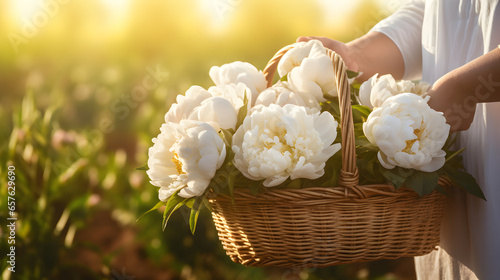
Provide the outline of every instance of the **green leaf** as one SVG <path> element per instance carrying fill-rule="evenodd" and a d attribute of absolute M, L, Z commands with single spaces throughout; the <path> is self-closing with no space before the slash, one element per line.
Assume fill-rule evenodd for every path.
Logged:
<path fill-rule="evenodd" d="M 219 133 L 220 134 L 222 139 L 223 139 L 226 146 L 231 147 L 232 145 L 232 138 L 235 132 L 233 129 L 221 129 Z"/>
<path fill-rule="evenodd" d="M 244 102 L 243 106 L 239 109 L 237 117 L 237 123 L 236 128 L 237 128 L 243 124 L 243 122 L 247 115 L 248 103 L 248 96 L 249 92 L 245 92 L 248 93 L 248 94 L 245 94 L 244 98 Z"/>
<path fill-rule="evenodd" d="M 388 180 L 398 187 L 400 186 L 394 180 L 390 180 L 380 175 L 386 172 L 391 172 L 386 169 L 382 168 L 378 160 L 377 155 L 377 151 L 362 148 L 358 148 L 362 157 L 357 160 L 357 165 L 360 171 L 361 176 L 360 177 L 360 182 L 363 184 L 380 183 L 384 183 Z M 386 181 L 383 181 L 384 178 Z"/>
<path fill-rule="evenodd" d="M 178 191 L 173 194 L 172 195 L 167 202 L 166 205 L 163 216 L 163 223 L 162 221 L 163 226 L 163 230 L 165 229 L 169 219 L 173 212 L 174 212 L 182 206 L 187 203 L 188 199 L 189 198 L 185 198 L 178 196 Z"/>
<path fill-rule="evenodd" d="M 191 209 L 189 221 L 190 229 L 192 234 L 194 235 L 196 228 L 197 223 L 200 211 L 201 211 L 203 205 L 202 200 L 205 198 L 203 197 L 198 197 L 195 202 L 192 208 Z"/>
<path fill-rule="evenodd" d="M 163 207 L 166 203 L 162 201 L 159 201 L 156 205 L 141 215 L 136 221 L 136 223 L 140 219 L 145 215 L 161 207 L 162 205 Z"/>
<path fill-rule="evenodd" d="M 338 100 L 339 99 L 331 97 L 333 99 L 328 102 L 326 102 L 326 105 L 324 109 L 332 114 L 336 120 L 340 120 L 340 109 Z"/>
<path fill-rule="evenodd" d="M 211 212 L 213 212 L 212 208 L 210 204 L 209 200 L 204 197 L 202 201 L 205 207 Z"/>
<path fill-rule="evenodd" d="M 408 187 L 412 189 L 416 192 L 421 196 L 432 192 L 438 185 L 439 176 L 438 172 L 429 172 L 415 171 L 406 179 L 405 184 Z"/>
<path fill-rule="evenodd" d="M 211 188 L 213 189 L 215 193 L 223 193 L 226 188 L 227 184 L 227 178 L 229 175 L 226 170 L 226 169 L 221 168 L 216 171 L 216 172 L 210 183 Z"/>
<path fill-rule="evenodd" d="M 88 159 L 84 158 L 80 158 L 69 167 L 62 173 L 59 175 L 58 180 L 61 183 L 65 183 L 76 176 L 78 174 L 83 171 L 86 166 L 88 166 L 89 162 Z"/>
<path fill-rule="evenodd" d="M 359 76 L 359 72 L 351 71 L 350 70 L 346 70 L 347 75 L 349 79 L 354 78 Z"/>
<path fill-rule="evenodd" d="M 147 164 L 147 163 L 141 166 L 136 168 L 136 170 L 143 171 L 147 171 L 149 168 Z"/>
<path fill-rule="evenodd" d="M 286 189 L 300 189 L 302 184 L 301 185 L 301 180 L 299 179 L 293 179 L 295 180 L 290 180 L 286 187 Z"/>
<path fill-rule="evenodd" d="M 362 147 L 368 150 L 378 151 L 378 147 L 377 147 L 370 142 L 365 136 L 359 136 L 355 138 L 355 145 L 358 147 Z"/>
<path fill-rule="evenodd" d="M 229 193 L 230 197 L 231 195 L 232 200 L 234 200 L 233 193 L 234 195 L 234 188 L 236 180 L 236 176 L 239 174 L 239 170 L 237 170 L 232 164 L 232 170 L 229 170 L 227 180 L 227 185 Z M 228 168 L 230 167 L 229 165 Z"/>
<path fill-rule="evenodd" d="M 444 188 L 438 184 L 435 189 L 437 191 L 445 195 L 449 195 L 448 194 Z"/>
<path fill-rule="evenodd" d="M 384 177 L 394 185 L 396 189 L 399 189 L 400 186 L 404 184 L 407 179 L 408 175 L 407 175 L 404 173 L 398 172 L 399 170 L 400 169 L 396 167 L 396 168 L 388 170 L 383 171 L 382 173 Z"/>
<path fill-rule="evenodd" d="M 72 212 L 87 208 L 86 205 L 88 200 L 90 196 L 90 193 L 88 193 L 84 195 L 74 199 L 67 207 L 66 209 L 70 210 Z"/>
<path fill-rule="evenodd" d="M 337 151 L 332 157 L 328 159 L 326 163 L 325 170 L 326 176 L 320 177 L 318 182 L 320 187 L 334 187 L 338 186 L 338 181 L 340 170 L 342 163 L 342 153 Z M 313 186 L 317 186 L 316 180 L 309 181 L 307 180 L 302 181 L 303 185 L 301 186 L 302 188 L 309 187 L 309 185 L 305 185 L 305 183 L 310 182 L 314 182 Z"/>
<path fill-rule="evenodd" d="M 351 85 L 351 92 L 355 94 L 358 94 L 359 90 L 360 87 L 362 83 L 358 82 L 359 81 L 354 81 Z"/>
<path fill-rule="evenodd" d="M 191 197 L 190 199 L 189 197 L 185 203 L 186 206 L 191 209 L 193 208 L 195 203 L 196 197 Z"/>
<path fill-rule="evenodd" d="M 288 79 L 288 75 L 285 75 L 279 79 L 281 82 L 286 82 Z"/>
<path fill-rule="evenodd" d="M 228 166 L 233 164 L 231 162 L 233 161 L 235 154 L 230 146 L 226 146 L 226 157 L 222 166 Z"/>
<path fill-rule="evenodd" d="M 261 193 L 262 190 L 261 187 L 263 184 L 264 180 L 260 180 L 262 181 L 251 181 L 253 182 L 249 184 L 250 193 L 255 196 Z"/>
<path fill-rule="evenodd" d="M 371 112 L 370 108 L 366 106 L 360 105 L 352 105 L 353 113 L 358 112 L 365 120 Z"/>
<path fill-rule="evenodd" d="M 47 141 L 43 135 L 39 132 L 37 131 L 33 131 L 32 134 L 33 138 L 41 145 L 39 146 L 45 147 L 47 145 Z"/>
<path fill-rule="evenodd" d="M 465 147 L 453 153 L 447 157 L 446 158 L 445 163 L 449 161 L 455 157 L 456 156 L 463 152 L 466 148 Z"/>
<path fill-rule="evenodd" d="M 16 148 L 19 137 L 18 135 L 21 130 L 20 128 L 14 127 L 10 136 L 9 142 L 8 145 L 9 158 L 13 158 L 16 151 Z"/>
<path fill-rule="evenodd" d="M 445 171 L 455 185 L 459 187 L 465 191 L 470 193 L 475 196 L 480 198 L 486 201 L 485 196 L 474 177 L 468 173 L 463 171 L 457 170 L 449 167 L 445 167 Z"/>

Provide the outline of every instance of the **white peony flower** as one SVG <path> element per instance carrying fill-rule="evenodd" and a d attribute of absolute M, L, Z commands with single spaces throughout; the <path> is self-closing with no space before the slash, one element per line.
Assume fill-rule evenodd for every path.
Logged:
<path fill-rule="evenodd" d="M 149 150 L 148 169 L 147 174 L 151 180 L 151 184 L 160 187 L 159 194 L 159 200 L 166 201 L 175 192 L 180 190 L 179 196 L 187 198 L 201 195 L 208 186 L 216 171 L 224 162 L 226 154 L 226 148 L 224 143 L 213 127 L 206 123 L 189 120 L 181 120 L 180 123 L 166 123 L 161 126 L 161 132 L 153 141 L 154 145 Z"/>
<path fill-rule="evenodd" d="M 397 82 L 397 85 L 401 93 L 413 93 L 417 95 L 422 96 L 429 91 L 429 90 L 431 86 L 429 83 L 421 81 L 417 83 L 414 82 L 409 80 L 402 80 Z"/>
<path fill-rule="evenodd" d="M 325 162 L 340 149 L 340 144 L 332 144 L 337 136 L 336 130 L 338 125 L 331 114 L 327 112 L 308 114 L 304 107 L 290 104 L 281 107 L 275 104 L 270 104 L 269 107 L 261 107 L 261 111 L 256 111 L 245 118 L 244 122 L 238 129 L 233 137 L 234 165 L 248 178 L 254 180 L 265 180 L 263 184 L 267 187 L 277 186 L 288 178 L 292 179 L 301 178 L 316 179 L 324 174 Z"/>
<path fill-rule="evenodd" d="M 291 90 L 296 93 L 305 96 L 313 96 L 319 102 L 327 101 L 324 96 L 334 97 L 338 95 L 337 91 L 332 62 L 326 53 L 326 50 L 320 41 L 316 40 L 309 40 L 311 41 L 295 43 L 293 48 L 285 53 L 278 64 L 277 71 L 281 77 L 287 75 L 287 79 Z"/>
<path fill-rule="evenodd" d="M 188 118 L 188 119 L 201 121 L 206 122 L 210 124 L 217 130 L 221 128 L 226 129 L 235 129 L 237 122 L 237 115 L 238 113 L 235 108 L 231 101 L 221 96 L 212 96 L 202 101 L 198 107 L 195 107 Z"/>
<path fill-rule="evenodd" d="M 391 169 L 397 166 L 414 169 L 426 172 L 432 172 L 437 170 L 443 166 L 445 162 L 445 152 L 441 149 L 445 143 L 449 133 L 450 126 L 447 124 L 443 114 L 432 109 L 428 105 L 425 99 L 417 95 L 410 93 L 404 93 L 388 98 L 382 105 L 374 110 L 363 125 L 364 134 L 371 143 L 379 147 L 378 159 L 385 168 Z"/>
<path fill-rule="evenodd" d="M 250 89 L 252 98 L 249 99 L 249 103 L 252 105 L 255 101 L 260 92 L 267 88 L 267 82 L 262 72 L 258 70 L 255 66 L 246 62 L 236 61 L 231 63 L 220 66 L 214 66 L 210 69 L 209 74 L 212 79 L 216 85 L 225 85 L 230 84 L 243 83 Z"/>
<path fill-rule="evenodd" d="M 267 89 L 261 92 L 256 101 L 255 106 L 252 108 L 252 112 L 259 109 L 259 106 L 268 106 L 271 104 L 276 104 L 282 107 L 287 104 L 292 104 L 306 107 L 307 111 L 311 113 L 320 111 L 321 107 L 318 101 L 311 95 L 307 96 L 298 94 L 293 92 L 288 88 L 288 84 L 285 82 L 278 82 L 278 83 Z"/>
<path fill-rule="evenodd" d="M 283 56 L 279 62 L 277 67 L 277 71 L 280 77 L 287 75 L 292 69 L 301 65 L 303 59 L 307 57 L 312 53 L 319 53 L 326 54 L 326 50 L 322 44 L 319 40 L 311 40 L 307 42 L 299 42 L 293 44 L 293 48 L 286 52 Z"/>
<path fill-rule="evenodd" d="M 416 88 L 416 84 L 413 82 L 409 80 L 401 80 L 396 83 L 397 88 L 400 93 L 414 93 L 418 95 L 420 95 L 415 92 Z"/>
<path fill-rule="evenodd" d="M 222 128 L 227 129 L 231 128 L 235 130 L 237 121 L 237 116 L 240 109 L 244 104 L 245 95 L 249 101 L 247 104 L 247 112 L 250 112 L 250 90 L 242 83 L 237 84 L 233 84 L 214 86 L 206 90 L 198 86 L 193 86 L 186 92 L 185 96 L 179 95 L 177 98 L 177 103 L 172 106 L 165 116 L 165 121 L 178 123 L 184 119 L 195 120 L 209 123 L 216 129 Z"/>
<path fill-rule="evenodd" d="M 415 83 L 409 80 L 402 80 L 397 82 L 390 74 L 379 76 L 376 74 L 361 85 L 359 91 L 359 97 L 361 104 L 366 106 L 372 109 L 376 107 L 380 107 L 386 99 L 401 93 L 413 93 L 421 96 L 429 90 L 430 84 L 425 82 Z"/>
<path fill-rule="evenodd" d="M 394 78 L 390 74 L 384 75 L 378 78 L 378 74 L 377 73 L 361 85 L 359 91 L 359 96 L 361 104 L 366 106 L 372 109 L 375 107 L 380 107 L 384 101 L 388 98 L 401 93 Z"/>
<path fill-rule="evenodd" d="M 251 108 L 251 92 L 245 84 L 241 83 L 233 84 L 215 86 L 209 87 L 208 91 L 212 96 L 217 97 L 221 97 L 229 101 L 232 105 L 236 113 L 245 105 L 244 101 L 246 96 L 247 102 L 247 112 L 249 112 Z"/>
<path fill-rule="evenodd" d="M 330 58 L 327 55 L 316 52 L 303 60 L 300 66 L 294 68 L 288 75 L 288 81 L 292 90 L 293 91 L 303 95 L 308 94 L 314 96 L 317 101 L 321 102 L 326 101 L 325 96 L 334 97 L 338 96 L 332 62 Z"/>
<path fill-rule="evenodd" d="M 176 100 L 177 103 L 172 104 L 169 110 L 165 115 L 165 122 L 168 123 L 170 122 L 179 123 L 181 120 L 188 119 L 194 109 L 200 105 L 202 101 L 212 96 L 210 93 L 203 88 L 199 86 L 192 86 L 186 91 L 185 95 L 177 95 Z"/>

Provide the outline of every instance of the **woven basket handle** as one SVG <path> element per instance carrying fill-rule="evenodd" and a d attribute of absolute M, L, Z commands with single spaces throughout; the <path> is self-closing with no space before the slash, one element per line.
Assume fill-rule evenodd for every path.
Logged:
<path fill-rule="evenodd" d="M 336 83 L 339 96 L 340 112 L 341 122 L 340 126 L 341 130 L 342 160 L 342 167 L 339 178 L 339 186 L 344 187 L 353 191 L 362 197 L 366 196 L 363 191 L 358 188 L 359 180 L 358 170 L 356 164 L 355 138 L 354 129 L 354 125 L 351 106 L 350 93 L 350 87 L 344 62 L 338 54 L 331 50 L 327 49 L 327 54 L 332 60 Z M 273 85 L 273 78 L 280 60 L 285 53 L 294 47 L 294 45 L 288 45 L 277 52 L 268 63 L 263 72 L 266 79 L 268 88 Z"/>

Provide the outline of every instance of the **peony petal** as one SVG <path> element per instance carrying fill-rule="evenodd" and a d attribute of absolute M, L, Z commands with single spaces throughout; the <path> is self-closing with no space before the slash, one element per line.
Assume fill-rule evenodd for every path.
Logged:
<path fill-rule="evenodd" d="M 378 73 L 377 73 L 366 81 L 362 83 L 359 89 L 359 97 L 361 104 L 370 108 L 371 109 L 373 109 L 373 105 L 371 103 L 370 98 L 372 89 L 375 84 L 377 80 Z"/>
<path fill-rule="evenodd" d="M 445 163 L 445 158 L 444 156 L 442 157 L 434 157 L 430 163 L 426 165 L 421 167 L 419 170 L 426 172 L 433 172 L 439 170 Z"/>
<path fill-rule="evenodd" d="M 235 109 L 231 103 L 225 98 L 218 96 L 214 97 L 211 97 L 203 101 L 198 108 L 190 118 L 191 119 L 197 120 L 205 122 L 214 122 L 218 124 L 220 128 L 227 129 L 235 129 L 237 121 L 237 113 Z"/>
<path fill-rule="evenodd" d="M 221 67 L 212 67 L 209 72 L 209 74 L 212 79 L 217 86 L 242 83 L 250 90 L 249 104 L 253 105 L 256 101 L 257 97 L 261 91 L 265 90 L 267 86 L 267 82 L 262 72 L 258 70 L 255 66 L 246 62 L 236 61 L 231 63 L 222 65 Z"/>
<path fill-rule="evenodd" d="M 382 166 L 387 169 L 392 169 L 396 166 L 391 163 L 390 164 L 386 156 L 380 150 L 377 154 L 377 157 Z"/>
<path fill-rule="evenodd" d="M 331 145 L 335 138 L 337 124 L 331 115 L 327 113 L 321 115 L 317 113 L 309 113 L 304 107 L 290 104 L 281 107 L 275 104 L 270 104 L 269 107 L 263 107 L 253 113 L 244 120 L 243 125 L 239 127 L 233 137 L 233 150 L 235 154 L 233 161 L 234 165 L 248 178 L 254 180 L 264 180 L 266 186 L 274 186 L 283 182 L 289 177 L 298 178 L 317 178 L 324 173 L 325 161 L 340 149 L 340 144 Z"/>
<path fill-rule="evenodd" d="M 176 191 L 182 189 L 179 194 L 184 197 L 189 197 L 201 195 L 208 185 L 216 170 L 223 163 L 218 163 L 224 160 L 225 156 L 225 150 L 223 142 L 214 128 L 206 123 L 190 120 L 182 120 L 178 123 L 167 123 L 162 126 L 161 132 L 156 139 L 153 146 L 149 150 L 149 156 L 148 163 L 149 169 L 147 173 L 151 180 L 151 183 L 160 187 L 159 198 L 163 201 Z"/>

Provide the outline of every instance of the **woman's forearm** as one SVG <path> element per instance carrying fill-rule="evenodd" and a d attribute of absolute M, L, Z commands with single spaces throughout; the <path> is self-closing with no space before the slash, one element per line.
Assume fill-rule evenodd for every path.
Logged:
<path fill-rule="evenodd" d="M 429 92 L 430 99 L 429 104 L 433 109 L 443 112 L 453 131 L 465 130 L 469 127 L 473 119 L 477 103 L 492 102 L 496 102 L 500 101 L 500 50 L 498 48 L 446 74 L 436 81 Z"/>
<path fill-rule="evenodd" d="M 496 49 L 450 72 L 439 80 L 444 80 L 449 79 L 457 83 L 457 88 L 460 89 L 461 98 L 477 99 L 477 103 L 500 101 L 500 48 L 496 48 Z"/>
<path fill-rule="evenodd" d="M 377 73 L 382 74 L 392 74 L 397 80 L 403 77 L 405 67 L 401 52 L 394 42 L 384 34 L 377 32 L 369 32 L 369 33 L 346 44 L 326 37 L 311 36 L 298 38 L 297 42 L 306 42 L 313 39 L 321 41 L 324 46 L 338 53 L 343 59 L 349 71 L 362 72 L 361 76 L 357 78 L 361 83 Z"/>
<path fill-rule="evenodd" d="M 349 50 L 350 56 L 355 62 L 353 64 L 358 68 L 351 70 L 361 72 L 363 73 L 358 80 L 363 81 L 378 73 L 381 75 L 386 74 L 391 74 L 396 79 L 400 79 L 403 77 L 405 69 L 404 61 L 401 53 L 398 47 L 390 38 L 383 34 L 378 32 L 370 32 L 365 35 L 346 44 L 346 45 Z"/>

